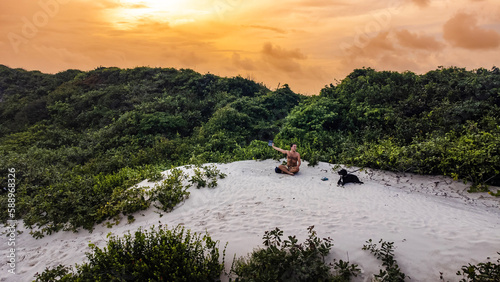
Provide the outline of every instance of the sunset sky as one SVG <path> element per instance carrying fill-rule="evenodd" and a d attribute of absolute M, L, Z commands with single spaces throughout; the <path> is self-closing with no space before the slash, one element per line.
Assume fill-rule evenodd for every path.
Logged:
<path fill-rule="evenodd" d="M 53 73 L 69 69 L 92 70 L 99 66 L 129 68 L 139 66 L 189 68 L 201 73 L 210 73 L 222 76 L 241 76 L 263 83 L 273 91 L 279 84 L 289 84 L 293 91 L 304 94 L 316 94 L 326 85 L 342 79 L 356 68 L 371 67 L 377 70 L 409 71 L 423 73 L 441 66 L 455 66 L 470 69 L 500 67 L 500 0 L 389 0 L 385 1 L 365 0 L 206 0 L 148 0 L 144 1 L 124 0 L 0 0 L 0 64 L 15 68 Z"/>

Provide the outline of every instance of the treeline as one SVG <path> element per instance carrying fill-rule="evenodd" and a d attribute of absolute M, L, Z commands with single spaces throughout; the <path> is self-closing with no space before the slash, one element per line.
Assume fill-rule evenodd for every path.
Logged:
<path fill-rule="evenodd" d="M 0 161 L 1 187 L 8 187 L 8 169 L 15 169 L 16 192 L 15 218 L 23 218 L 28 227 L 41 227 L 41 233 L 48 233 L 62 229 L 74 230 L 80 227 L 92 229 L 94 225 L 116 215 L 104 211 L 133 212 L 128 205 L 130 197 L 119 197 L 125 190 L 144 179 L 157 177 L 159 171 L 183 164 L 197 164 L 213 161 L 228 161 L 250 157 L 265 158 L 274 156 L 270 151 L 253 152 L 262 149 L 253 140 L 266 140 L 277 134 L 285 117 L 304 97 L 294 93 L 286 86 L 276 91 L 270 91 L 262 85 L 240 77 L 223 78 L 210 74 L 202 75 L 191 70 L 140 68 L 131 69 L 101 68 L 88 72 L 71 70 L 53 75 L 8 68 L 0 66 Z M 0 197 L 1 205 L 7 207 L 9 199 L 4 190 Z M 11 218 L 6 208 L 0 212 L 2 222 Z"/>
<path fill-rule="evenodd" d="M 491 71 L 484 69 L 469 71 L 459 68 L 440 68 L 422 75 L 417 75 L 411 72 L 402 73 L 385 71 L 379 72 L 369 68 L 355 70 L 336 86 L 332 85 L 321 90 L 321 94 L 296 107 L 287 117 L 278 137 L 285 140 L 294 139 L 305 149 L 304 156 L 314 162 L 318 160 L 402 172 L 413 172 L 423 174 L 442 174 L 474 183 L 473 190 L 487 190 L 487 185 L 500 185 L 500 155 L 500 69 L 494 67 Z"/>
<path fill-rule="evenodd" d="M 87 72 L 71 70 L 52 75 L 0 66 L 0 163 L 1 187 L 8 187 L 7 179 L 8 169 L 14 168 L 16 181 L 16 218 L 23 218 L 28 227 L 42 227 L 42 234 L 63 229 L 90 228 L 112 216 L 102 210 L 131 211 L 123 205 L 129 200 L 116 196 L 145 178 L 153 178 L 162 170 L 179 165 L 254 159 L 279 158 L 279 153 L 267 147 L 265 141 L 270 139 L 283 148 L 295 141 L 303 158 L 313 164 L 319 161 L 426 174 L 444 174 L 475 183 L 474 189 L 487 189 L 487 185 L 500 185 L 500 148 L 499 108 L 500 102 L 500 72 L 498 68 L 469 71 L 457 68 L 440 68 L 423 75 L 411 73 L 379 72 L 372 69 L 357 69 L 337 85 L 326 86 L 317 96 L 310 97 L 296 94 L 286 85 L 272 92 L 261 84 L 240 77 L 224 78 L 209 74 L 203 75 L 187 69 L 143 68 L 130 69 L 100 68 Z M 8 198 L 5 190 L 0 196 L 1 206 L 7 206 Z M 2 222 L 10 218 L 5 209 L 0 214 Z"/>

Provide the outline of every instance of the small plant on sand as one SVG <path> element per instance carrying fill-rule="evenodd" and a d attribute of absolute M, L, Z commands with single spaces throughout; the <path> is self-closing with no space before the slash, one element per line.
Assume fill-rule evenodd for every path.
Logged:
<path fill-rule="evenodd" d="M 164 177 L 162 174 L 162 169 L 160 166 L 154 165 L 148 165 L 150 164 L 142 166 L 140 168 L 143 174 L 143 177 L 149 181 L 150 182 L 156 182 L 164 179 Z"/>
<path fill-rule="evenodd" d="M 226 178 L 226 174 L 220 172 L 214 164 L 210 166 L 197 166 L 194 170 L 194 174 L 189 181 L 193 184 L 197 183 L 196 184 L 196 188 L 200 188 L 208 186 L 208 188 L 213 188 L 217 186 L 217 178 L 222 179 Z"/>
<path fill-rule="evenodd" d="M 150 193 L 151 197 L 150 200 L 154 201 L 158 201 L 161 205 L 156 205 L 154 206 L 166 212 L 170 212 L 177 204 L 187 199 L 190 193 L 187 190 L 190 186 L 183 187 L 183 182 L 188 176 L 181 170 L 176 168 L 172 168 L 167 178 L 153 188 Z"/>
<path fill-rule="evenodd" d="M 462 276 L 466 277 L 459 281 L 462 282 L 487 282 L 500 281 L 500 259 L 497 259 L 497 263 L 487 262 L 482 262 L 475 265 L 469 264 L 466 266 L 462 266 L 461 271 L 458 271 L 457 274 L 458 276 Z M 498 254 L 500 255 L 500 251 Z"/>
<path fill-rule="evenodd" d="M 112 225 L 116 225 L 120 222 L 121 218 L 121 214 L 126 215 L 132 214 L 136 212 L 141 210 L 145 210 L 149 208 L 150 204 L 149 200 L 146 200 L 145 195 L 146 194 L 144 189 L 140 187 L 135 186 L 130 188 L 126 189 L 120 187 L 115 189 L 112 194 L 110 199 L 102 206 L 97 210 L 97 214 L 99 218 L 104 219 L 108 218 L 112 220 L 112 222 L 108 222 L 105 224 Z"/>
<path fill-rule="evenodd" d="M 334 262 L 334 268 L 338 274 L 334 277 L 333 281 L 337 282 L 350 281 L 352 276 L 353 277 L 357 277 L 360 271 L 357 264 L 351 264 L 347 261 L 339 260 L 339 262 Z"/>
<path fill-rule="evenodd" d="M 248 257 L 234 258 L 231 273 L 237 276 L 236 281 L 348 281 L 351 275 L 356 276 L 358 272 L 357 265 L 351 265 L 347 262 L 343 262 L 336 264 L 340 274 L 336 276 L 331 270 L 332 265 L 325 262 L 325 258 L 333 245 L 331 238 L 319 239 L 316 234 L 312 226 L 308 228 L 309 235 L 304 243 L 299 244 L 295 236 L 289 236 L 287 240 L 282 240 L 283 232 L 278 228 L 271 231 L 266 231 L 263 237 L 263 243 L 266 248 L 256 250 Z"/>
<path fill-rule="evenodd" d="M 374 275 L 376 281 L 387 282 L 395 282 L 404 281 L 407 276 L 401 271 L 394 257 L 394 242 L 388 242 L 381 240 L 378 242 L 382 244 L 379 250 L 376 243 L 375 245 L 370 238 L 363 247 L 362 249 L 370 251 L 376 258 L 382 260 L 383 264 L 381 265 L 385 266 L 385 270 L 380 270 L 379 274 Z"/>
<path fill-rule="evenodd" d="M 76 271 L 72 272 L 70 268 L 60 265 L 53 269 L 47 269 L 41 274 L 35 275 L 36 281 L 55 281 L 57 277 L 62 281 L 218 281 L 223 270 L 225 249 L 224 248 L 221 264 L 218 246 L 219 242 L 213 240 L 208 234 L 202 235 L 197 234 L 178 226 L 172 230 L 165 228 L 152 228 L 149 232 L 138 229 L 134 235 L 126 234 L 123 238 L 111 237 L 105 247 L 101 249 L 91 244 L 92 253 L 87 253 L 88 262 L 76 266 Z"/>
<path fill-rule="evenodd" d="M 38 273 L 35 274 L 35 282 L 50 281 L 75 281 L 73 274 L 71 273 L 72 269 L 71 267 L 65 266 L 61 264 L 53 268 L 46 268 L 44 272 L 40 274 Z"/>

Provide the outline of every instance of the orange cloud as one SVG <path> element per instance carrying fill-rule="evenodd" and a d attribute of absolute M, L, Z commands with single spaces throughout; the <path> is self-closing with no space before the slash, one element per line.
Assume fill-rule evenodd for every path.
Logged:
<path fill-rule="evenodd" d="M 253 28 L 264 30 L 274 31 L 275 32 L 283 34 L 287 32 L 286 31 L 282 29 L 273 27 L 257 25 L 248 25 L 248 27 Z"/>
<path fill-rule="evenodd" d="M 273 67 L 281 71 L 289 74 L 296 73 L 302 73 L 301 65 L 295 60 L 303 60 L 307 57 L 297 49 L 293 50 L 285 50 L 278 46 L 274 47 L 271 43 L 266 43 L 262 49 L 261 53 L 263 56 L 264 62 L 266 62 Z"/>
<path fill-rule="evenodd" d="M 477 19 L 473 15 L 464 13 L 459 13 L 446 22 L 443 27 L 443 38 L 454 46 L 472 50 L 479 49 L 489 49 L 498 48 L 500 45 L 500 34 L 493 30 L 489 30 L 478 26 Z"/>
<path fill-rule="evenodd" d="M 276 68 L 287 73 L 292 73 L 301 72 L 301 65 L 295 60 L 303 60 L 307 57 L 297 49 L 293 50 L 287 50 L 282 48 L 278 46 L 274 47 L 271 43 L 265 43 L 261 52 L 264 57 L 264 60 L 271 65 Z"/>
<path fill-rule="evenodd" d="M 242 59 L 240 54 L 238 53 L 233 53 L 232 60 L 233 64 L 238 68 L 236 69 L 243 69 L 248 71 L 252 71 L 256 70 L 256 66 L 255 66 L 254 62 L 247 58 Z"/>
<path fill-rule="evenodd" d="M 341 1 L 321 0 L 304 0 L 300 1 L 296 1 L 299 3 L 295 3 L 303 7 L 317 7 L 322 8 L 330 6 L 335 6 L 339 4 L 343 4 L 343 2 Z"/>
<path fill-rule="evenodd" d="M 396 36 L 399 42 L 403 46 L 414 49 L 437 50 L 444 48 L 444 44 L 440 42 L 431 36 L 423 35 L 418 34 L 409 32 L 409 31 L 405 29 L 400 31 L 396 31 Z"/>
<path fill-rule="evenodd" d="M 433 37 L 410 32 L 405 29 L 400 31 L 393 31 L 381 32 L 375 36 L 369 38 L 361 47 L 357 46 L 353 46 L 346 51 L 346 56 L 342 59 L 343 72 L 347 74 L 354 68 L 371 67 L 380 70 L 384 70 L 424 72 L 429 69 L 429 64 L 435 67 L 440 65 L 439 61 L 440 51 L 445 46 Z M 428 48 L 428 44 L 431 44 L 433 49 Z"/>
<path fill-rule="evenodd" d="M 378 54 L 388 51 L 394 51 L 395 47 L 390 38 L 389 37 L 389 32 L 381 32 L 373 37 L 368 39 L 363 45 L 359 46 L 353 46 L 345 52 L 349 54 L 350 59 L 354 59 L 358 57 L 368 57 L 372 58 L 377 57 Z"/>
<path fill-rule="evenodd" d="M 259 0 L 249 1 L 222 0 L 208 1 L 194 0 L 149 2 L 163 9 L 146 9 L 147 1 L 133 0 L 20 0 L 14 1 L 0 0 L 0 64 L 47 72 L 56 72 L 70 68 L 88 70 L 100 66 L 134 67 L 138 66 L 191 68 L 202 73 L 207 72 L 224 76 L 242 75 L 251 77 L 270 86 L 287 83 L 295 91 L 317 94 L 322 87 L 337 79 L 342 79 L 355 68 L 369 66 L 379 70 L 407 70 L 424 72 L 440 65 L 456 65 L 462 67 L 486 67 L 499 64 L 497 44 L 499 34 L 500 4 L 495 1 L 456 0 L 452 8 L 441 0 L 419 0 L 379 2 L 358 0 Z M 467 11 L 474 16 L 455 15 L 453 9 Z M 61 3 L 49 8 L 39 3 Z M 463 44 L 473 44 L 476 48 L 464 49 Z M 478 50 L 476 46 L 491 46 L 488 48 Z M 483 20 L 490 20 L 490 25 L 483 24 Z"/>
<path fill-rule="evenodd" d="M 297 49 L 289 51 L 289 50 L 282 49 L 282 48 L 278 46 L 274 47 L 271 43 L 266 43 L 263 48 L 262 53 L 267 56 L 274 58 L 283 60 L 294 59 L 306 59 L 306 56 L 303 54 Z"/>
<path fill-rule="evenodd" d="M 430 0 L 412 0 L 412 2 L 413 2 L 417 5 L 421 7 L 426 7 L 430 4 Z"/>

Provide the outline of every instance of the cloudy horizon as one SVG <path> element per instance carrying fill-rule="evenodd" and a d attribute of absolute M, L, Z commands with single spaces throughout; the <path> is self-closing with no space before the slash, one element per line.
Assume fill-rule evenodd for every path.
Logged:
<path fill-rule="evenodd" d="M 489 69 L 500 64 L 500 0 L 393 0 L 384 2 L 353 0 L 281 0 L 269 1 L 215 0 L 209 1 L 187 0 L 147 0 L 143 1 L 125 0 L 90 1 L 86 0 L 5 0 L 0 3 L 0 63 L 9 67 L 53 73 L 70 69 L 91 70 L 101 66 L 108 67 L 133 68 L 138 66 L 188 68 L 199 72 L 231 77 L 239 75 L 262 83 L 274 90 L 278 84 L 289 84 L 293 91 L 304 94 L 317 94 L 326 85 L 342 79 L 356 68 L 369 67 L 379 70 L 427 72 L 441 66 L 453 66 L 470 69 L 483 67 Z"/>

